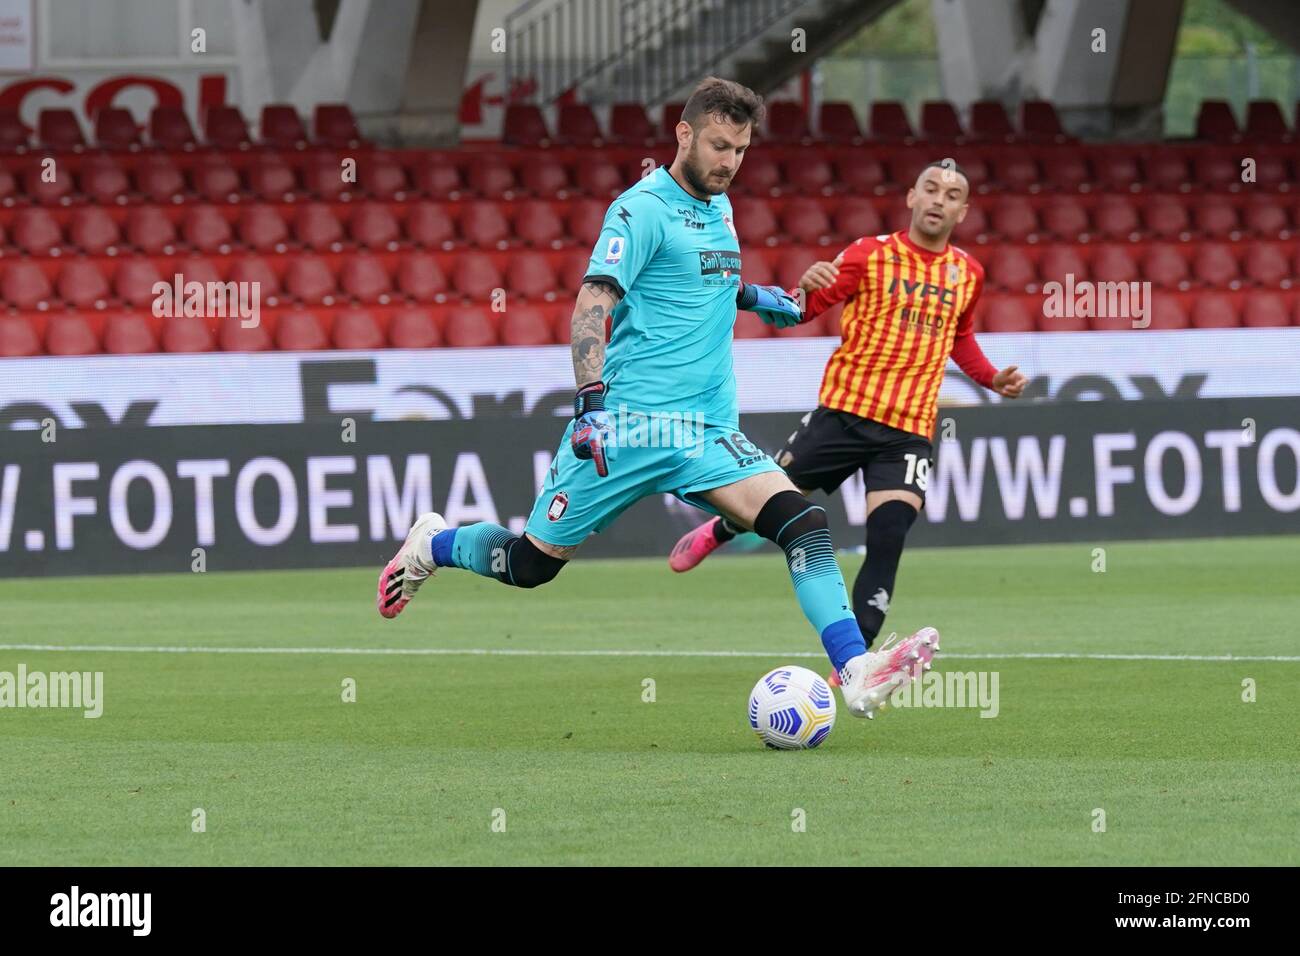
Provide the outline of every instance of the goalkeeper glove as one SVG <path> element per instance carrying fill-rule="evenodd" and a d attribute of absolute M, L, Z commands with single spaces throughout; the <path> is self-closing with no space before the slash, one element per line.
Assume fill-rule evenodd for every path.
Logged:
<path fill-rule="evenodd" d="M 779 287 L 747 284 L 741 281 L 736 300 L 737 308 L 757 313 L 764 323 L 781 328 L 787 328 L 798 324 L 804 319 L 797 303 L 787 292 Z"/>
<path fill-rule="evenodd" d="M 614 459 L 616 444 L 613 425 L 608 414 L 604 409 L 606 386 L 602 381 L 598 381 L 583 386 L 577 391 L 574 401 L 574 425 L 571 437 L 571 444 L 576 457 L 583 460 L 593 460 L 599 477 L 608 477 L 608 461 Z"/>

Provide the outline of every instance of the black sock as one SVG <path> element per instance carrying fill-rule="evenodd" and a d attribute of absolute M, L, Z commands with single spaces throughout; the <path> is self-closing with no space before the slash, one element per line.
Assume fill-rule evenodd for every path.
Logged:
<path fill-rule="evenodd" d="M 853 602 L 854 612 L 868 647 L 880 632 L 894 592 L 896 575 L 906 535 L 918 513 L 912 505 L 898 500 L 890 500 L 876 507 L 866 519 L 866 559 L 856 578 L 853 589 Z"/>
<path fill-rule="evenodd" d="M 734 525 L 724 518 L 719 517 L 713 526 L 713 533 L 718 543 L 725 543 L 733 539 L 745 530 Z"/>

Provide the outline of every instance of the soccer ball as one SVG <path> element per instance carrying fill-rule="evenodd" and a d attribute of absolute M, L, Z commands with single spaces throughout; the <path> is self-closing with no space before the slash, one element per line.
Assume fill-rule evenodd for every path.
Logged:
<path fill-rule="evenodd" d="M 804 749 L 818 747 L 832 731 L 836 714 L 834 695 L 824 678 L 806 668 L 790 665 L 773 669 L 758 681 L 750 695 L 748 714 L 750 726 L 768 747 L 776 749 Z"/>

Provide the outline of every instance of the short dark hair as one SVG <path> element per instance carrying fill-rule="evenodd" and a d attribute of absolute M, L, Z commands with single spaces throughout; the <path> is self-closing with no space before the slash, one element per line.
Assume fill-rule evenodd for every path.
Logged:
<path fill-rule="evenodd" d="M 945 170 L 949 170 L 961 176 L 966 179 L 969 190 L 970 182 L 970 177 L 962 167 L 950 158 L 944 158 L 946 159 L 931 161 L 921 170 L 921 173 L 931 168 L 937 168 Z"/>
<path fill-rule="evenodd" d="M 698 132 L 705 117 L 720 115 L 736 125 L 743 126 L 748 123 L 757 126 L 761 123 L 765 113 L 763 98 L 752 90 L 736 82 L 711 76 L 700 81 L 685 103 L 681 119 L 691 125 L 692 129 Z"/>

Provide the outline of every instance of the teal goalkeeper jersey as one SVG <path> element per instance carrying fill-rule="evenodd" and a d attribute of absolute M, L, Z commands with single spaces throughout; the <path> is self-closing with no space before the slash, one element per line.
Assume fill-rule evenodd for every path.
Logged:
<path fill-rule="evenodd" d="M 602 375 L 607 385 L 606 410 L 615 415 L 622 405 L 630 412 L 675 412 L 710 425 L 738 428 L 738 410 L 732 356 L 732 338 L 742 262 L 729 199 L 721 194 L 704 201 L 689 195 L 663 166 L 617 197 L 608 209 L 587 269 L 586 280 L 605 279 L 617 285 L 622 297 L 612 316 L 612 332 Z"/>

